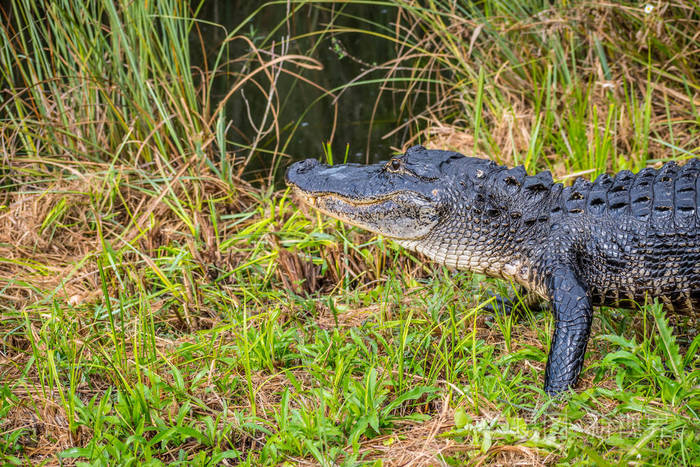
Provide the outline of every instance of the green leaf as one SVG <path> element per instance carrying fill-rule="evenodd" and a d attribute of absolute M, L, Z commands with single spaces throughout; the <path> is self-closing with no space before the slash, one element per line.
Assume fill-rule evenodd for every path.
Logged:
<path fill-rule="evenodd" d="M 205 435 L 194 429 L 190 427 L 184 426 L 181 426 L 173 428 L 177 433 L 185 437 L 189 437 L 193 438 L 197 440 L 201 443 L 208 446 L 210 444 L 208 439 Z"/>
<path fill-rule="evenodd" d="M 372 427 L 376 434 L 380 434 L 379 427 L 379 420 L 378 415 L 376 412 L 372 412 L 368 417 L 369 425 Z"/>
<path fill-rule="evenodd" d="M 485 430 L 482 432 L 483 438 L 481 444 L 481 449 L 484 453 L 488 451 L 492 445 L 492 435 L 490 430 Z"/>
<path fill-rule="evenodd" d="M 454 423 L 457 428 L 462 428 L 466 426 L 469 422 L 469 418 L 464 408 L 459 406 L 454 413 Z"/>
<path fill-rule="evenodd" d="M 664 313 L 662 303 L 656 302 L 652 307 L 652 312 L 654 319 L 668 364 L 678 382 L 685 386 L 685 376 L 682 367 L 682 359 L 680 355 L 680 351 L 672 332 L 672 328 L 669 326 Z"/>
<path fill-rule="evenodd" d="M 92 453 L 92 449 L 88 448 L 73 447 L 61 452 L 59 455 L 59 458 L 72 458 L 85 457 L 90 458 Z"/>
<path fill-rule="evenodd" d="M 240 457 L 241 452 L 234 450 L 228 450 L 219 453 L 213 456 L 211 460 L 210 465 L 219 465 L 225 459 L 232 459 Z"/>
<path fill-rule="evenodd" d="M 602 361 L 606 364 L 614 364 L 627 367 L 629 369 L 634 370 L 641 373 L 643 365 L 638 356 L 633 353 L 623 350 L 613 352 L 606 355 Z"/>
<path fill-rule="evenodd" d="M 392 411 L 408 400 L 414 400 L 419 398 L 426 394 L 438 392 L 438 388 L 433 387 L 429 386 L 419 386 L 406 392 L 396 399 L 387 405 L 382 411 L 382 415 L 385 416 L 389 415 Z"/>
<path fill-rule="evenodd" d="M 698 334 L 693 340 L 689 346 L 687 350 L 686 354 L 684 358 L 683 365 L 684 367 L 691 366 L 691 364 L 697 357 L 698 353 L 698 349 L 700 349 L 700 334 Z"/>
<path fill-rule="evenodd" d="M 613 334 L 608 334 L 604 335 L 597 336 L 597 339 L 604 340 L 608 341 L 619 346 L 624 349 L 633 350 L 636 346 L 634 339 L 629 340 L 622 336 Z"/>
<path fill-rule="evenodd" d="M 159 442 L 163 441 L 167 443 L 168 440 L 176 433 L 176 429 L 171 427 L 171 428 L 162 431 L 152 438 L 149 443 L 151 446 L 155 445 Z"/>

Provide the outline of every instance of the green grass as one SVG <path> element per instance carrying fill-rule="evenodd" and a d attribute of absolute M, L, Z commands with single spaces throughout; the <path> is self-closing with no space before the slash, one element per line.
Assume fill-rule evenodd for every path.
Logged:
<path fill-rule="evenodd" d="M 484 311 L 493 291 L 509 292 L 509 284 L 435 266 L 389 242 L 298 208 L 281 187 L 244 181 L 248 159 L 261 155 L 280 168 L 285 144 L 276 130 L 264 135 L 242 135 L 229 127 L 224 106 L 213 106 L 209 97 L 218 76 L 233 79 L 228 99 L 242 99 L 241 89 L 274 95 L 276 65 L 283 64 L 309 82 L 315 59 L 281 54 L 274 64 L 267 54 L 273 38 L 247 42 L 231 32 L 216 61 L 203 70 L 191 70 L 189 40 L 200 26 L 181 2 L 56 2 L 40 12 L 30 1 L 15 0 L 12 18 L 0 27 L 0 347 L 0 457 L 4 464 L 177 464 L 190 465 L 403 464 L 606 464 L 695 465 L 700 457 L 700 378 L 697 325 L 691 318 L 667 315 L 653 303 L 634 310 L 599 309 L 579 386 L 567 399 L 550 399 L 541 388 L 553 322 L 548 312 L 525 309 L 519 318 Z M 478 150 L 503 163 L 524 163 L 529 170 L 550 168 L 562 179 L 570 172 L 600 173 L 700 155 L 698 100 L 698 12 L 675 3 L 646 15 L 636 4 L 523 2 L 432 2 L 429 9 L 404 1 L 399 25 L 386 25 L 376 37 L 397 49 L 397 61 L 379 65 L 355 84 L 391 87 L 412 139 L 465 151 Z M 311 33 L 321 41 L 329 34 L 341 41 L 363 32 L 343 27 L 353 10 L 338 8 L 334 23 Z M 248 51 L 232 56 L 231 43 L 243 40 Z M 293 14 L 306 15 L 312 6 L 297 1 Z M 328 15 L 331 4 L 320 4 L 317 10 Z"/>

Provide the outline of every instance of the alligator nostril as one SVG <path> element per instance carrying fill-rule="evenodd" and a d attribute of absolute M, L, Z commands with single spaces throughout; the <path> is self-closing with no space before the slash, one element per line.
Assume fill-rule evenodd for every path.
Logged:
<path fill-rule="evenodd" d="M 294 164 L 291 168 L 295 169 L 298 174 L 303 174 L 311 170 L 320 163 L 314 159 L 307 159 Z"/>
<path fill-rule="evenodd" d="M 287 170 L 285 178 L 287 183 L 294 182 L 295 176 L 302 175 L 310 171 L 320 163 L 314 159 L 306 159 L 306 160 L 297 162 L 289 166 Z"/>

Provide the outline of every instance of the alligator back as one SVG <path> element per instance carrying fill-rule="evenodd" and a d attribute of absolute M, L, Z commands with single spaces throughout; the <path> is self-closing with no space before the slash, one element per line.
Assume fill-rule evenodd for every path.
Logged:
<path fill-rule="evenodd" d="M 586 216 L 590 238 L 581 249 L 582 274 L 587 278 L 593 300 L 596 304 L 621 305 L 627 300 L 643 303 L 647 295 L 659 298 L 667 308 L 678 311 L 700 311 L 700 160 L 692 159 L 681 167 L 672 161 L 659 169 L 647 168 L 635 174 L 628 171 L 621 171 L 613 177 L 601 175 L 593 183 L 579 178 L 572 186 L 564 188 L 558 204 L 567 215 L 580 214 Z"/>
<path fill-rule="evenodd" d="M 635 174 L 629 171 L 621 171 L 613 177 L 606 174 L 601 175 L 593 183 L 581 178 L 577 179 L 573 185 L 564 189 L 561 199 L 564 210 L 570 213 L 587 213 L 592 216 L 600 216 L 607 215 L 618 218 L 629 216 L 645 224 L 649 232 L 675 235 L 681 233 L 697 234 L 700 224 L 700 159 L 692 159 L 680 167 L 674 162 L 669 162 L 659 169 L 646 168 Z"/>
<path fill-rule="evenodd" d="M 492 196 L 511 212 L 517 233 L 510 241 L 514 244 L 533 243 L 533 260 L 537 262 L 537 257 L 560 248 L 559 240 L 548 240 L 559 225 L 567 225 L 571 232 L 579 232 L 573 252 L 580 267 L 579 276 L 587 284 L 593 303 L 599 305 L 631 306 L 630 301 L 643 304 L 647 296 L 659 298 L 670 310 L 700 312 L 700 159 L 693 159 L 680 166 L 671 161 L 659 169 L 646 168 L 635 174 L 629 171 L 622 171 L 612 176 L 602 175 L 592 182 L 578 177 L 571 186 L 554 183 L 549 171 L 528 176 L 522 166 L 495 172 L 490 182 Z M 537 288 L 536 279 L 528 287 Z"/>

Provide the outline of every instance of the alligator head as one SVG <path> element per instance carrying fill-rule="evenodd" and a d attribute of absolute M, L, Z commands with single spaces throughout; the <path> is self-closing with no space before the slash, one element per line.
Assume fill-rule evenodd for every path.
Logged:
<path fill-rule="evenodd" d="M 458 206 L 465 204 L 464 193 L 476 193 L 469 184 L 479 184 L 486 174 L 497 166 L 492 161 L 467 157 L 455 152 L 436 150 L 428 150 L 421 146 L 414 146 L 404 154 L 393 157 L 389 161 L 371 165 L 348 164 L 329 166 L 310 159 L 298 162 L 290 166 L 286 174 L 286 182 L 304 202 L 324 213 L 348 223 L 397 240 L 419 241 L 428 236 L 445 223 L 453 223 Z"/>

